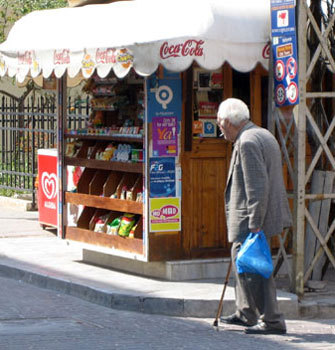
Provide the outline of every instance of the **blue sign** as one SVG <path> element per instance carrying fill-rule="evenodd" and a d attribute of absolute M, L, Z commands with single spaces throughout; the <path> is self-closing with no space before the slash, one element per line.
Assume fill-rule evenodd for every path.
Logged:
<path fill-rule="evenodd" d="M 149 173 L 150 177 L 150 198 L 169 197 L 176 197 L 176 185 L 175 162 L 175 157 L 165 157 L 163 158 L 150 158 L 150 169 Z"/>
<path fill-rule="evenodd" d="M 180 73 L 173 72 L 168 70 L 164 68 L 163 71 L 163 75 L 165 78 L 172 79 L 180 79 Z"/>
<path fill-rule="evenodd" d="M 147 82 L 147 88 L 148 104 L 147 108 L 148 112 L 148 122 L 151 122 L 153 117 L 176 117 L 178 121 L 181 121 L 182 107 L 182 88 L 181 79 L 157 79 L 155 75 L 152 75 Z"/>
<path fill-rule="evenodd" d="M 278 107 L 290 105 L 294 105 L 299 103 L 298 74 L 298 70 L 296 46 L 296 39 L 295 35 L 290 36 L 274 37 L 272 45 L 274 61 L 274 96 L 277 108 Z"/>
<path fill-rule="evenodd" d="M 271 16 L 272 38 L 273 63 L 274 69 L 274 98 L 277 107 L 291 105 L 299 104 L 298 71 L 297 43 L 296 39 L 295 16 L 295 0 L 271 0 Z"/>
<path fill-rule="evenodd" d="M 271 0 L 271 10 L 272 36 L 290 35 L 294 33 L 295 34 L 296 27 L 295 22 L 295 0 Z"/>

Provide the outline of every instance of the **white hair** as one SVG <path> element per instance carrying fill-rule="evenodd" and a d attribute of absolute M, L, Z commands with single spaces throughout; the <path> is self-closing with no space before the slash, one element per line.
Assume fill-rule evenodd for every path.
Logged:
<path fill-rule="evenodd" d="M 220 104 L 217 116 L 218 117 L 218 121 L 220 124 L 223 123 L 224 119 L 228 119 L 233 125 L 238 125 L 242 122 L 250 119 L 250 114 L 249 110 L 247 106 L 242 100 L 234 98 L 229 98 L 225 100 Z"/>

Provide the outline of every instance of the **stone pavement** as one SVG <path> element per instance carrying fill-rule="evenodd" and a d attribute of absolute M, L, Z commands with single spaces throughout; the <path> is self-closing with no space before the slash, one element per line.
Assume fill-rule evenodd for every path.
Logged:
<path fill-rule="evenodd" d="M 67 242 L 56 237 L 55 232 L 42 230 L 38 222 L 38 213 L 12 209 L 7 207 L 0 207 L 0 276 L 8 277 L 30 283 L 43 288 L 50 289 L 83 299 L 88 301 L 115 309 L 174 316 L 211 318 L 215 316 L 222 289 L 223 279 L 210 280 L 199 280 L 176 282 L 166 281 L 143 277 L 88 264 L 82 261 L 82 247 L 77 244 Z M 303 317 L 317 317 L 330 318 L 335 316 L 335 291 L 333 283 L 328 285 L 333 289 L 326 288 L 323 295 L 317 293 L 299 303 L 296 296 L 284 290 L 278 289 L 277 291 L 280 308 L 288 319 L 295 319 Z M 234 311 L 234 294 L 232 283 L 228 284 L 222 313 L 228 315 Z"/>
<path fill-rule="evenodd" d="M 334 349 L 335 335 L 335 320 L 287 320 L 287 335 L 275 335 L 257 336 L 244 334 L 243 327 L 221 327 L 217 332 L 212 326 L 213 319 L 185 318 L 139 313 L 111 309 L 51 290 L 39 288 L 17 280 L 0 277 L 1 292 L 0 297 L 0 350 L 142 350 L 209 350 L 213 349 L 230 350 L 237 349 L 260 350 L 329 350 Z"/>

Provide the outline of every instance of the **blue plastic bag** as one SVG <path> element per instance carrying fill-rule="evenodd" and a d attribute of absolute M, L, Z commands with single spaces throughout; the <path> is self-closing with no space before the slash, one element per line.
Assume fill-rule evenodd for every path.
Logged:
<path fill-rule="evenodd" d="M 236 266 L 238 274 L 245 273 L 254 273 L 259 274 L 268 279 L 271 275 L 273 271 L 273 267 L 271 253 L 265 236 L 263 230 L 255 233 L 251 232 L 243 243 L 237 255 L 236 260 Z"/>

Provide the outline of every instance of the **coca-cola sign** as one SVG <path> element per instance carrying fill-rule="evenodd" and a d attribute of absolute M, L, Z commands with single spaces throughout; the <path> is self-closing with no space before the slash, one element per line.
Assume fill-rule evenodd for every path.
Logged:
<path fill-rule="evenodd" d="M 106 49 L 97 49 L 96 54 L 96 61 L 97 63 L 106 64 L 112 64 L 116 63 L 116 59 L 115 50 L 110 48 Z"/>
<path fill-rule="evenodd" d="M 19 53 L 18 56 L 18 64 L 21 65 L 31 65 L 33 60 L 33 56 L 32 51 L 26 51 L 23 53 Z"/>
<path fill-rule="evenodd" d="M 57 51 L 55 49 L 54 54 L 54 64 L 57 65 L 69 64 L 70 62 L 70 51 L 67 49 L 63 49 L 65 50 Z"/>
<path fill-rule="evenodd" d="M 263 48 L 262 53 L 262 57 L 265 59 L 269 59 L 270 55 L 270 45 L 268 42 Z"/>
<path fill-rule="evenodd" d="M 160 50 L 160 57 L 163 59 L 167 59 L 172 57 L 177 58 L 175 57 L 180 57 L 191 56 L 196 57 L 203 56 L 203 46 L 204 42 L 205 41 L 201 40 L 190 39 L 182 43 L 169 45 L 167 41 L 162 44 Z"/>

